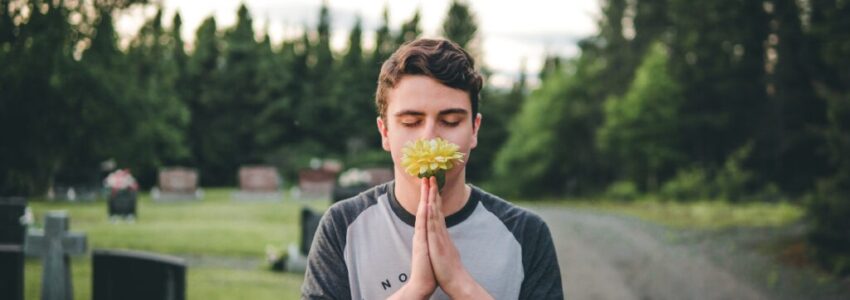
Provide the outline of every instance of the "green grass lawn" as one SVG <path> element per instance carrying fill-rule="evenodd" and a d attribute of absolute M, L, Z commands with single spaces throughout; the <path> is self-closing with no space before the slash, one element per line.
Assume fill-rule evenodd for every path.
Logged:
<path fill-rule="evenodd" d="M 187 282 L 188 299 L 298 299 L 303 275 L 270 272 L 264 261 L 266 245 L 279 247 L 298 242 L 300 233 L 299 222 L 300 208 L 305 205 L 320 211 L 327 209 L 328 201 L 297 201 L 286 199 L 280 202 L 238 202 L 231 200 L 232 189 L 208 189 L 202 201 L 174 203 L 153 203 L 145 193 L 140 196 L 138 207 L 138 219 L 133 223 L 111 223 L 107 215 L 105 201 L 89 203 L 50 202 L 38 200 L 30 202 L 38 224 L 43 221 L 44 214 L 51 210 L 65 210 L 69 213 L 71 231 L 86 232 L 90 248 L 129 249 L 190 257 Z M 786 204 L 703 202 L 680 203 L 648 201 L 624 202 L 583 200 L 585 201 L 547 201 L 519 202 L 526 206 L 555 205 L 630 215 L 653 222 L 679 228 L 712 229 L 733 226 L 775 226 L 797 221 L 804 212 L 798 205 Z M 91 256 L 71 258 L 75 299 L 91 299 Z M 26 265 L 26 299 L 40 299 L 41 263 L 40 259 L 28 258 Z"/>
<path fill-rule="evenodd" d="M 133 223 L 122 222 L 111 223 L 107 215 L 105 202 L 79 203 L 32 201 L 31 205 L 39 227 L 47 210 L 65 210 L 69 213 L 71 231 L 86 232 L 90 248 L 128 249 L 191 257 L 193 262 L 188 270 L 187 291 L 188 299 L 297 299 L 302 278 L 301 274 L 285 274 L 272 272 L 267 269 L 264 261 L 266 245 L 273 245 L 280 248 L 291 243 L 297 243 L 300 235 L 299 222 L 301 206 L 308 206 L 322 212 L 328 205 L 328 201 L 295 201 L 287 199 L 281 202 L 237 202 L 230 199 L 231 189 L 208 189 L 203 200 L 197 202 L 163 203 L 152 202 L 146 193 L 140 196 L 137 210 L 139 218 Z M 91 264 L 90 257 L 73 258 L 74 295 L 78 299 L 90 299 L 91 287 Z M 28 259 L 26 266 L 26 299 L 39 299 L 41 262 L 37 259 Z M 237 261 L 222 264 L 216 261 Z"/>
<path fill-rule="evenodd" d="M 805 211 L 800 205 L 785 202 L 771 203 L 758 202 L 746 203 L 731 203 L 723 201 L 667 202 L 651 200 L 641 200 L 630 202 L 582 199 L 561 201 L 555 200 L 521 202 L 528 206 L 557 205 L 633 216 L 648 221 L 680 229 L 703 229 L 708 230 L 735 227 L 769 227 L 786 225 L 800 220 L 804 215 Z"/>

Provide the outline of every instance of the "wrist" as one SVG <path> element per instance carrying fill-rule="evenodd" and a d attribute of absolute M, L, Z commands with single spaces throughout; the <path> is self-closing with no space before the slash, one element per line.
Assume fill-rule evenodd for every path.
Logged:
<path fill-rule="evenodd" d="M 464 270 L 462 272 L 458 272 L 456 276 L 452 279 L 443 284 L 440 285 L 444 292 L 452 299 L 494 299 L 470 274 Z"/>
<path fill-rule="evenodd" d="M 460 272 L 456 273 L 453 279 L 441 284 L 440 285 L 444 292 L 453 299 L 475 299 L 476 291 L 480 287 L 471 275 L 464 270 Z"/>
<path fill-rule="evenodd" d="M 415 282 L 411 282 L 405 285 L 400 289 L 398 294 L 401 296 L 399 299 L 428 299 L 434 291 L 434 289 L 429 289 L 423 285 L 419 284 Z"/>

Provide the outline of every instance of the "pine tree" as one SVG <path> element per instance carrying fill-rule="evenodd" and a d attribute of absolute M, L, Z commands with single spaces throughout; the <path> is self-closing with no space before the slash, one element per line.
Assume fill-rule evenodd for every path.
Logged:
<path fill-rule="evenodd" d="M 226 132 L 216 130 L 214 126 L 219 115 L 221 102 L 220 92 L 223 87 L 220 83 L 220 62 L 223 61 L 221 46 L 217 33 L 217 26 L 214 18 L 209 17 L 201 23 L 196 32 L 194 50 L 187 63 L 187 71 L 189 82 L 190 96 L 187 100 L 191 113 L 191 120 L 188 137 L 193 159 L 198 168 L 204 184 L 219 185 L 227 184 L 233 170 L 226 169 L 232 157 L 225 152 L 229 137 Z"/>
<path fill-rule="evenodd" d="M 469 49 L 470 43 L 475 37 L 477 33 L 478 27 L 476 23 L 474 14 L 472 13 L 468 3 L 464 1 L 454 0 L 450 5 L 449 10 L 442 26 L 442 34 L 448 39 L 453 41 L 465 49 Z"/>

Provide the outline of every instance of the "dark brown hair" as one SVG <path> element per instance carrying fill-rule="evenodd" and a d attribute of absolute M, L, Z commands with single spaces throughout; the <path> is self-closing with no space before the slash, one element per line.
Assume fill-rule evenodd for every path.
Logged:
<path fill-rule="evenodd" d="M 387 98 L 390 90 L 395 87 L 404 75 L 424 75 L 432 78 L 446 86 L 467 92 L 470 98 L 473 118 L 477 115 L 479 98 L 483 83 L 483 79 L 480 73 L 475 70 L 474 60 L 467 52 L 454 42 L 443 39 L 417 39 L 403 45 L 391 55 L 389 59 L 383 63 L 379 77 L 376 98 L 377 111 L 380 117 L 386 120 Z"/>

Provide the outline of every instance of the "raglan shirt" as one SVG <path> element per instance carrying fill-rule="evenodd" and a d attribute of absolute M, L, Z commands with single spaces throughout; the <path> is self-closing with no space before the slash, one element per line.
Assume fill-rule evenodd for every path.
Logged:
<path fill-rule="evenodd" d="M 302 299 L 387 299 L 408 281 L 410 274 L 415 216 L 405 210 L 393 195 L 393 181 L 369 189 L 352 198 L 341 201 L 331 206 L 322 217 L 308 256 L 308 264 L 302 289 Z M 534 213 L 513 205 L 472 185 L 470 198 L 462 209 L 445 218 L 449 233 L 460 254 L 463 266 L 484 289 L 496 299 L 564 299 L 559 267 L 550 232 L 544 221 Z M 430 299 L 450 299 L 439 286 Z"/>

